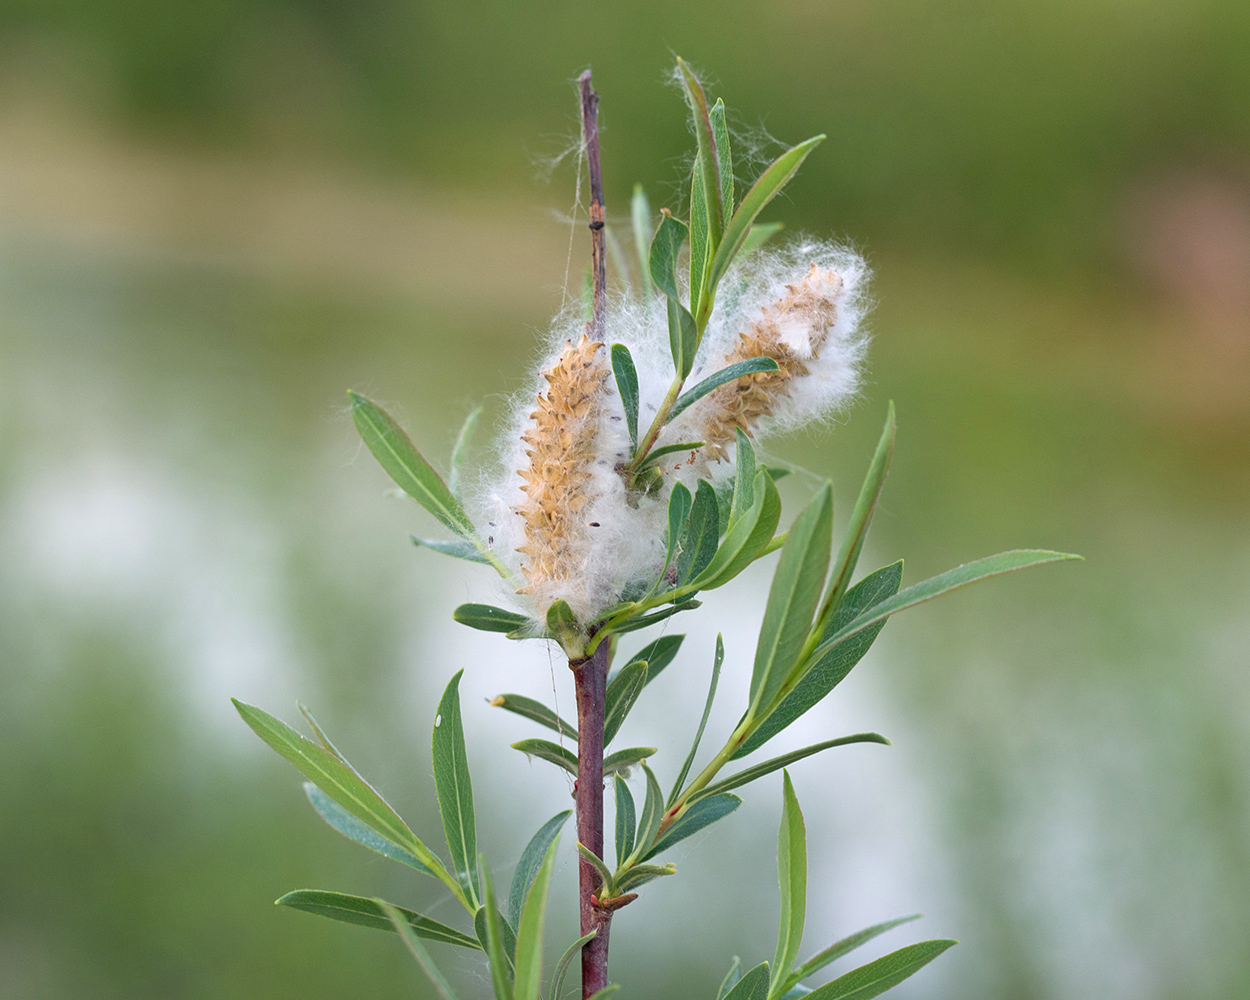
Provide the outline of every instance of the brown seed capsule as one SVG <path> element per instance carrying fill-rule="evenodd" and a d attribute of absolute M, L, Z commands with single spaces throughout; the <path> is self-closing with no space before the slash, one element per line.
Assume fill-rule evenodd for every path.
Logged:
<path fill-rule="evenodd" d="M 709 459 L 718 461 L 727 457 L 726 445 L 735 439 L 737 427 L 750 434 L 758 422 L 773 413 L 779 401 L 790 395 L 793 380 L 809 374 L 809 363 L 817 358 L 837 315 L 837 304 L 842 291 L 842 280 L 835 270 L 821 270 L 813 263 L 808 273 L 797 283 L 787 285 L 787 294 L 770 306 L 763 308 L 763 316 L 740 334 L 734 347 L 717 367 L 756 357 L 771 357 L 778 363 L 778 370 L 747 375 L 714 391 L 706 401 L 701 437 L 706 443 L 706 454 Z"/>
<path fill-rule="evenodd" d="M 584 334 L 576 347 L 570 342 L 554 366 L 543 374 L 548 384 L 545 394 L 539 394 L 529 427 L 522 436 L 530 462 L 528 468 L 519 470 L 526 499 L 516 510 L 524 522 L 525 543 L 517 549 L 528 558 L 522 571 L 528 583 L 519 592 L 542 597 L 555 596 L 551 588 L 574 577 L 588 552 L 587 524 L 578 514 L 594 499 L 591 489 L 597 430 L 602 412 L 604 384 L 610 372 L 603 358 L 603 343 L 593 342 Z"/>

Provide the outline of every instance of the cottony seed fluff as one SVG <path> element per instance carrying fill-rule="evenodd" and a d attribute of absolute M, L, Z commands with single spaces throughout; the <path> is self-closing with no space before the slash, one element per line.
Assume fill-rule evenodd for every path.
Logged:
<path fill-rule="evenodd" d="M 815 263 L 798 283 L 786 284 L 787 294 L 771 305 L 762 308 L 763 316 L 756 320 L 743 332 L 718 368 L 754 357 L 771 357 L 778 363 L 778 370 L 745 376 L 716 390 L 708 400 L 702 432 L 708 458 L 717 461 L 727 458 L 726 446 L 735 439 L 735 429 L 740 428 L 749 434 L 760 420 L 772 415 L 779 401 L 789 396 L 794 380 L 810 373 L 809 364 L 817 358 L 837 317 L 837 306 L 844 284 L 835 270 L 821 270 Z"/>
<path fill-rule="evenodd" d="M 596 434 L 603 404 L 603 388 L 609 372 L 603 357 L 603 343 L 591 341 L 584 333 L 576 347 L 570 342 L 553 367 L 542 374 L 548 384 L 545 395 L 539 394 L 529 427 L 522 436 L 530 462 L 528 468 L 518 470 L 526 500 L 515 509 L 523 522 L 525 542 L 516 549 L 528 558 L 522 570 L 527 583 L 519 592 L 544 598 L 556 586 L 578 575 L 589 549 L 586 526 L 577 515 L 592 499 L 592 468 L 596 459 Z"/>

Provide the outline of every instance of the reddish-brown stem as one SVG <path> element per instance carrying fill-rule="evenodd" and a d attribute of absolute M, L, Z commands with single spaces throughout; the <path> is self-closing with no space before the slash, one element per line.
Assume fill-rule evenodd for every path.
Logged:
<path fill-rule="evenodd" d="M 578 715 L 578 774 L 575 793 L 578 841 L 597 856 L 603 857 L 604 739 L 604 720 L 610 643 L 602 641 L 589 658 L 569 662 L 574 676 Z M 597 935 L 582 948 L 582 998 L 588 998 L 607 985 L 608 948 L 612 909 L 598 906 L 595 897 L 599 878 L 594 866 L 582 857 L 579 862 L 580 927 L 583 935 L 593 932 Z"/>

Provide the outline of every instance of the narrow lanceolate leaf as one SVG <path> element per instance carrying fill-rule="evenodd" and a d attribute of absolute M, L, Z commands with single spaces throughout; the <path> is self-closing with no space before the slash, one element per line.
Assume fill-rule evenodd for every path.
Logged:
<path fill-rule="evenodd" d="M 723 100 L 718 99 L 709 112 L 709 116 L 718 159 L 722 206 L 725 219 L 732 215 L 734 207 L 734 172 L 730 140 L 726 119 L 726 110 Z"/>
<path fill-rule="evenodd" d="M 483 914 L 485 937 L 485 948 L 489 963 L 491 978 L 496 1000 L 513 1000 L 512 981 L 512 963 L 508 957 L 512 952 L 504 943 L 504 925 L 497 908 L 494 890 L 489 870 L 483 857 L 479 862 L 484 899 Z"/>
<path fill-rule="evenodd" d="M 632 618 L 618 625 L 613 625 L 611 631 L 615 634 L 623 634 L 645 628 L 664 620 L 678 613 L 697 609 L 701 606 L 701 602 L 697 600 L 687 600 L 682 603 Z"/>
<path fill-rule="evenodd" d="M 783 811 L 778 840 L 778 871 L 780 891 L 780 920 L 778 940 L 771 969 L 770 995 L 777 996 L 784 992 L 784 984 L 796 960 L 802 937 L 805 918 L 807 870 L 805 824 L 788 772 L 783 772 Z"/>
<path fill-rule="evenodd" d="M 727 366 L 701 381 L 678 397 L 666 421 L 670 422 L 688 407 L 712 391 L 728 382 L 733 381 L 747 375 L 778 370 L 777 361 L 769 357 L 758 357 L 743 360 Z"/>
<path fill-rule="evenodd" d="M 781 503 L 775 486 L 766 472 L 761 469 L 756 475 L 752 490 L 755 501 L 751 507 L 737 522 L 732 524 L 710 564 L 692 583 L 698 589 L 712 589 L 726 584 L 751 563 L 772 538 L 780 517 Z"/>
<path fill-rule="evenodd" d="M 635 245 L 638 256 L 644 296 L 644 301 L 649 301 L 654 292 L 650 274 L 649 253 L 652 237 L 652 221 L 649 203 L 642 183 L 637 183 L 634 188 L 631 200 L 631 219 Z"/>
<path fill-rule="evenodd" d="M 553 973 L 548 1000 L 562 1000 L 564 980 L 573 961 L 580 954 L 582 947 L 596 936 L 596 932 L 592 932 L 575 940 L 565 951 L 558 962 Z"/>
<path fill-rule="evenodd" d="M 752 225 L 746 238 L 743 242 L 739 252 L 740 255 L 745 255 L 759 248 L 784 229 L 784 224 L 780 222 L 773 222 L 769 223 L 757 223 Z"/>
<path fill-rule="evenodd" d="M 638 434 L 639 388 L 637 372 L 629 348 L 622 344 L 613 344 L 611 350 L 611 361 L 623 409 L 632 450 L 636 449 Z"/>
<path fill-rule="evenodd" d="M 967 585 L 995 576 L 1051 562 L 1080 559 L 1080 556 L 1044 550 L 1016 550 L 998 554 L 960 566 L 901 591 L 893 597 L 881 602 L 862 613 L 819 645 L 813 654 L 813 661 L 823 655 L 836 644 L 900 611 L 910 608 Z"/>
<path fill-rule="evenodd" d="M 509 977 L 513 976 L 515 959 L 516 936 L 512 927 L 503 916 L 502 912 L 495 910 L 502 936 L 503 949 Z M 483 950 L 489 953 L 487 920 L 487 906 L 481 905 L 474 916 L 474 925 L 477 938 Z"/>
<path fill-rule="evenodd" d="M 410 852 L 452 891 L 461 902 L 467 904 L 460 885 L 379 794 L 347 764 L 329 750 L 307 739 L 284 723 L 260 709 L 232 699 L 242 718 L 259 736 L 344 809 L 389 840 Z"/>
<path fill-rule="evenodd" d="M 576 727 L 563 719 L 551 708 L 543 703 L 525 696 L 510 693 L 496 696 L 490 703 L 492 707 L 499 707 L 534 721 L 575 742 L 578 737 Z"/>
<path fill-rule="evenodd" d="M 726 226 L 723 237 L 714 254 L 708 280 L 710 289 L 714 290 L 730 264 L 739 251 L 758 215 L 793 176 L 807 156 L 826 136 L 819 135 L 805 141 L 782 154 L 763 172 L 750 189 Z"/>
<path fill-rule="evenodd" d="M 767 1000 L 770 980 L 768 963 L 764 962 L 748 971 L 726 995 L 724 1000 Z"/>
<path fill-rule="evenodd" d="M 663 636 L 646 645 L 631 657 L 627 664 L 645 661 L 648 665 L 646 684 L 650 684 L 675 658 L 685 638 L 684 634 Z M 608 683 L 621 675 L 618 671 Z"/>
<path fill-rule="evenodd" d="M 613 775 L 613 782 L 615 802 L 615 844 L 617 868 L 621 867 L 633 851 L 636 826 L 635 804 L 627 783 L 618 775 Z"/>
<path fill-rule="evenodd" d="M 957 942 L 949 939 L 923 942 L 903 948 L 855 970 L 809 993 L 810 1000 L 867 1000 L 882 993 L 908 978 Z"/>
<path fill-rule="evenodd" d="M 724 978 L 718 991 L 717 1000 L 724 1000 L 729 992 L 742 978 L 741 962 L 739 957 L 735 956 L 732 962 L 729 970 Z"/>
<path fill-rule="evenodd" d="M 314 808 L 326 823 L 342 835 L 382 855 L 397 861 L 425 874 L 434 875 L 415 855 L 384 837 L 359 820 L 338 804 L 311 782 L 305 782 L 304 790 Z"/>
<path fill-rule="evenodd" d="M 697 313 L 713 250 L 711 227 L 708 211 L 702 159 L 696 159 L 691 177 L 689 282 L 690 294 L 689 303 L 692 314 Z"/>
<path fill-rule="evenodd" d="M 457 996 L 444 976 L 434 963 L 429 953 L 420 940 L 418 935 L 409 924 L 403 912 L 381 899 L 375 901 L 382 911 L 391 922 L 395 930 L 400 934 L 406 945 L 433 984 L 442 1000 L 458 1000 Z"/>
<path fill-rule="evenodd" d="M 347 923 L 392 932 L 396 930 L 377 900 L 335 892 L 305 889 L 289 892 L 276 901 L 277 905 L 316 914 Z M 410 927 L 419 937 L 480 951 L 479 943 L 473 938 L 455 929 L 410 910 L 396 907 Z"/>
<path fill-rule="evenodd" d="M 687 808 L 678 820 L 664 832 L 652 847 L 643 854 L 639 860 L 645 861 L 668 849 L 736 810 L 741 803 L 741 798 L 730 794 L 719 794 L 702 798 Z"/>
<path fill-rule="evenodd" d="M 706 443 L 702 441 L 689 441 L 685 442 L 677 442 L 652 449 L 642 464 L 643 468 L 657 463 L 658 459 L 674 454 L 683 453 L 694 453 Z"/>
<path fill-rule="evenodd" d="M 644 764 L 643 769 L 646 776 L 646 795 L 640 816 L 633 855 L 640 855 L 651 846 L 663 818 L 664 808 L 664 799 L 657 780 L 651 769 Z M 636 861 L 641 860 L 639 856 L 633 856 L 628 860 Z"/>
<path fill-rule="evenodd" d="M 427 548 L 438 553 L 481 564 L 490 565 L 490 560 L 486 558 L 476 546 L 470 542 L 461 540 L 449 541 L 420 538 L 414 535 L 409 535 L 411 540 L 415 546 Z"/>
<path fill-rule="evenodd" d="M 692 766 L 713 705 L 724 655 L 723 637 L 718 633 L 716 644 L 712 674 L 703 712 L 692 746 L 672 787 L 666 805 L 671 807 L 679 794 Z"/>
<path fill-rule="evenodd" d="M 680 482 L 675 484 L 672 490 L 668 507 L 668 528 L 666 553 L 664 567 L 666 571 L 671 562 L 681 537 L 682 530 L 689 515 L 693 500 L 690 490 Z"/>
<path fill-rule="evenodd" d="M 609 745 L 619 730 L 646 682 L 648 667 L 646 661 L 631 662 L 624 667 L 608 686 L 605 700 L 604 745 Z"/>
<path fill-rule="evenodd" d="M 678 300 L 670 298 L 668 302 L 668 325 L 670 340 L 670 349 L 675 371 L 682 380 L 688 376 L 693 367 L 698 345 L 698 328 L 692 315 Z"/>
<path fill-rule="evenodd" d="M 830 559 L 833 506 L 831 486 L 827 483 L 802 512 L 791 527 L 771 586 L 758 641 L 750 690 L 751 713 L 767 707 L 788 677 L 810 632 L 814 613 L 820 600 Z"/>
<path fill-rule="evenodd" d="M 893 453 L 896 430 L 893 402 L 889 404 L 886 423 L 855 506 L 835 563 L 829 591 L 822 608 L 822 616 L 826 616 L 836 608 L 847 591 L 885 482 Z"/>
<path fill-rule="evenodd" d="M 736 441 L 736 459 L 734 485 L 728 522 L 731 526 L 743 518 L 754 504 L 755 498 L 754 485 L 756 474 L 756 461 L 753 447 L 748 437 L 740 426 L 735 429 Z"/>
<path fill-rule="evenodd" d="M 512 748 L 520 751 L 528 756 L 538 757 L 565 769 L 575 776 L 577 775 L 577 757 L 572 751 L 549 741 L 541 739 L 527 739 L 511 744 Z"/>
<path fill-rule="evenodd" d="M 792 986 L 812 975 L 821 969 L 878 936 L 900 925 L 919 919 L 921 914 L 913 914 L 871 926 L 846 937 L 824 949 L 795 969 L 787 981 L 787 987 Z"/>
<path fill-rule="evenodd" d="M 365 444 L 397 485 L 453 531 L 469 537 L 474 536 L 474 527 L 461 505 L 441 477 L 417 450 L 401 427 L 377 404 L 353 392 L 349 392 L 353 419 Z"/>
<path fill-rule="evenodd" d="M 571 810 L 566 810 L 549 819 L 531 839 L 524 850 L 514 872 L 509 895 L 509 923 L 514 927 L 519 927 L 523 906 L 546 855 L 550 847 L 555 843 L 558 833 L 571 814 Z"/>
<path fill-rule="evenodd" d="M 468 768 L 458 691 L 462 670 L 454 675 L 448 684 L 438 707 L 432 738 L 432 755 L 435 783 L 444 830 L 455 873 L 471 901 L 475 903 L 479 899 L 476 869 L 477 851 L 475 817 L 470 773 Z"/>
<path fill-rule="evenodd" d="M 449 489 L 455 497 L 460 497 L 459 484 L 460 473 L 463 467 L 472 438 L 484 407 L 478 405 L 466 418 L 460 430 L 452 452 L 448 484 Z"/>
<path fill-rule="evenodd" d="M 757 719 L 756 728 L 733 756 L 733 760 L 746 756 L 775 736 L 825 697 L 840 683 L 867 652 L 886 623 L 882 621 L 843 640 L 818 659 L 809 659 L 809 665 L 788 693 L 783 690 L 767 715 Z M 832 635 L 865 610 L 897 593 L 902 575 L 902 561 L 873 572 L 850 589 L 839 604 L 826 630 L 825 635 Z"/>
<path fill-rule="evenodd" d="M 598 894 L 602 899 L 614 894 L 615 890 L 611 871 L 603 860 L 583 844 L 579 842 L 576 846 L 579 854 L 584 860 L 594 868 L 600 889 Z"/>
<path fill-rule="evenodd" d="M 692 508 L 683 537 L 677 565 L 677 582 L 680 587 L 699 575 L 711 562 L 719 543 L 719 507 L 714 488 L 705 480 L 699 480 Z"/>
<path fill-rule="evenodd" d="M 797 750 L 753 766 L 719 782 L 709 785 L 697 794 L 701 797 L 737 788 L 775 771 L 814 754 L 830 748 L 860 743 L 873 743 L 889 745 L 889 741 L 884 737 L 875 733 L 862 733 L 826 741 Z"/>
<path fill-rule="evenodd" d="M 676 866 L 672 864 L 662 865 L 634 865 L 615 882 L 617 894 L 637 889 L 661 877 L 676 874 Z"/>
<path fill-rule="evenodd" d="M 472 628 L 484 631 L 508 633 L 529 627 L 533 624 L 532 620 L 524 615 L 486 604 L 469 603 L 458 606 L 453 612 L 453 619 Z"/>
<path fill-rule="evenodd" d="M 653 282 L 657 288 L 671 300 L 677 300 L 680 295 L 677 284 L 677 261 L 688 231 L 686 225 L 666 211 L 662 213 L 660 223 L 651 242 L 649 257 L 649 271 Z"/>
<path fill-rule="evenodd" d="M 526 898 L 516 936 L 516 954 L 514 995 L 516 1000 L 539 1000 L 541 986 L 543 927 L 548 893 L 557 845 L 557 841 L 553 840 L 543 858 L 532 886 Z"/>
<path fill-rule="evenodd" d="M 677 61 L 685 94 L 694 122 L 699 162 L 703 168 L 705 198 L 707 203 L 712 247 L 719 241 L 723 231 L 726 210 L 723 204 L 720 175 L 720 165 L 708 102 L 700 82 L 684 61 L 680 57 Z"/>
<path fill-rule="evenodd" d="M 603 765 L 605 777 L 618 773 L 627 772 L 633 767 L 657 753 L 657 748 L 651 747 L 634 747 L 620 750 L 605 756 Z"/>

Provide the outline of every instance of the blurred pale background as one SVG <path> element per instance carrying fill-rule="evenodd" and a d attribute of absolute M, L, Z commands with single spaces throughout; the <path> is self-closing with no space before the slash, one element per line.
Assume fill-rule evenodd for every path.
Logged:
<path fill-rule="evenodd" d="M 892 996 L 983 1000 L 1250 998 L 1250 6 L 1242 0 L 925 4 L 915 0 L 505 5 L 325 0 L 6 0 L 0 7 L 0 755 L 0 997 L 330 998 L 431 993 L 394 938 L 272 907 L 279 893 L 304 885 L 373 894 L 451 917 L 445 898 L 324 828 L 304 802 L 295 772 L 247 733 L 226 700 L 232 693 L 293 719 L 300 696 L 421 833 L 439 838 L 427 744 L 436 694 L 459 666 L 485 847 L 502 879 L 533 828 L 570 801 L 562 776 L 506 748 L 530 730 L 484 703 L 502 689 L 572 699 L 562 668 L 543 651 L 454 626 L 451 607 L 489 594 L 484 576 L 408 546 L 405 532 L 433 530 L 424 512 L 393 497 L 341 410 L 350 385 L 392 404 L 428 454 L 444 459 L 461 419 L 481 399 L 496 419 L 535 355 L 536 337 L 583 265 L 582 232 L 570 243 L 573 161 L 547 169 L 575 136 L 572 76 L 590 62 L 602 97 L 608 212 L 620 217 L 635 179 L 672 204 L 689 144 L 678 94 L 663 84 L 673 50 L 703 66 L 754 146 L 830 133 L 771 217 L 865 247 L 877 271 L 870 384 L 845 424 L 775 444 L 776 454 L 833 479 L 847 509 L 890 397 L 899 405 L 900 449 L 867 560 L 908 559 L 908 581 L 1003 547 L 1040 546 L 1083 552 L 1089 561 L 988 584 L 897 619 L 837 695 L 778 743 L 877 728 L 895 744 L 838 750 L 793 769 L 812 833 L 807 952 L 867 923 L 921 910 L 926 921 L 882 940 L 874 955 L 920 935 L 961 937 L 963 944 Z M 756 785 L 740 812 L 676 852 L 680 875 L 650 888 L 614 927 L 615 971 L 628 997 L 710 997 L 734 953 L 754 964 L 773 951 L 778 781 Z M 649 691 L 622 738 L 661 746 L 660 773 L 671 777 L 695 722 L 671 702 L 706 683 L 715 628 L 730 623 L 719 733 L 738 712 L 766 575 L 755 573 L 707 602 L 676 665 Z M 489 992 L 470 959 L 445 957 L 469 997 Z M 568 905 L 550 927 L 561 944 L 574 933 Z M 566 849 L 557 890 L 568 900 L 574 865 Z"/>

